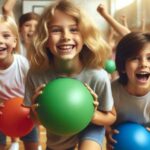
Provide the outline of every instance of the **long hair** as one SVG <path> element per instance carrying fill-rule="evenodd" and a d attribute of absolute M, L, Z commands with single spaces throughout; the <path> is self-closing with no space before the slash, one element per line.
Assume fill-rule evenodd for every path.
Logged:
<path fill-rule="evenodd" d="M 15 37 L 16 39 L 16 49 L 15 47 L 14 52 L 19 52 L 19 42 L 20 44 L 18 29 L 17 25 L 15 21 L 12 17 L 3 15 L 0 15 L 0 24 L 5 24 L 11 31 Z"/>
<path fill-rule="evenodd" d="M 128 34 L 121 39 L 116 48 L 116 60 L 115 58 L 116 66 L 117 70 L 119 74 L 119 81 L 122 85 L 126 85 L 128 82 L 128 77 L 126 73 L 125 72 L 125 67 L 127 60 L 133 57 L 138 55 L 143 49 L 147 44 L 150 44 L 150 33 L 134 32 L 132 32 Z"/>
<path fill-rule="evenodd" d="M 37 31 L 34 40 L 32 52 L 31 57 L 31 67 L 34 67 L 38 69 L 40 67 L 44 68 L 49 65 L 53 65 L 53 56 L 49 51 L 47 55 L 47 47 L 46 49 L 48 39 L 49 37 L 48 28 L 48 24 L 51 22 L 55 12 L 55 10 L 57 10 L 61 11 L 66 14 L 73 17 L 77 23 L 79 27 L 79 31 L 80 31 L 83 38 L 84 44 L 83 48 L 80 53 L 80 57 L 82 62 L 84 66 L 95 68 L 98 68 L 103 66 L 105 61 L 108 57 L 110 54 L 110 49 L 109 47 L 103 39 L 101 33 L 99 29 L 93 22 L 78 5 L 75 4 L 68 0 L 60 0 L 47 7 L 41 16 L 39 23 L 37 26 Z"/>

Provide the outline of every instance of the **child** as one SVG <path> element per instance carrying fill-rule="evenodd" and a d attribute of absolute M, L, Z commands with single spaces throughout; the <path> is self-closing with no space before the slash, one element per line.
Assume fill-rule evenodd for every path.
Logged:
<path fill-rule="evenodd" d="M 19 53 L 28 58 L 29 58 L 29 55 L 30 45 L 32 41 L 32 37 L 34 33 L 39 19 L 39 15 L 36 13 L 32 12 L 28 12 L 28 13 L 21 15 L 19 19 L 19 30 L 21 42 L 20 45 L 20 49 Z M 5 0 L 2 8 L 3 11 L 2 11 L 4 15 L 10 16 L 14 18 L 15 16 L 13 12 L 14 6 L 15 8 L 16 0 Z M 16 138 L 12 138 L 12 143 L 10 147 L 10 150 L 18 149 L 20 148 L 13 148 L 15 147 L 19 147 L 18 140 Z M 41 145 L 39 145 L 38 150 L 42 150 Z"/>
<path fill-rule="evenodd" d="M 119 79 L 115 80 L 117 81 L 112 82 L 112 89 L 115 106 L 117 114 L 117 119 L 115 123 L 115 125 L 120 123 L 129 121 L 134 122 L 141 124 L 146 127 L 150 127 L 150 93 L 150 33 L 134 32 L 125 36 L 119 43 L 116 49 L 116 65 L 119 75 Z M 111 142 L 117 142 L 112 139 L 108 139 L 108 146 L 111 150 L 112 148 Z M 108 134 L 110 137 L 112 133 L 117 133 L 114 130 Z"/>
<path fill-rule="evenodd" d="M 10 18 L 12 17 L 0 15 L 0 84 L 0 107 L 4 107 L 2 102 L 11 98 L 16 97 L 24 97 L 24 85 L 26 77 L 26 76 L 29 66 L 28 62 L 26 58 L 20 55 L 13 53 L 18 52 L 19 42 L 19 40 L 17 26 L 15 23 L 14 19 Z M 31 150 L 36 149 L 37 143 L 37 133 L 36 129 L 33 129 L 30 134 L 22 138 L 23 141 L 25 146 L 26 150 Z M 0 148 L 1 150 L 5 150 L 4 149 L 6 145 L 6 140 L 5 136 L 1 135 Z M 10 81 L 9 79 L 11 79 L 11 83 Z M 4 115 L 2 114 L 0 113 L 0 115 Z"/>
<path fill-rule="evenodd" d="M 38 25 L 39 15 L 36 13 L 32 12 L 28 12 L 28 13 L 21 15 L 19 19 L 19 29 L 21 41 L 22 45 L 21 43 L 21 54 L 27 57 L 28 59 L 29 57 L 30 45 L 32 41 L 32 38 L 36 29 L 37 23 Z"/>
<path fill-rule="evenodd" d="M 31 68 L 27 76 L 26 88 L 25 97 L 25 105 L 31 105 L 31 96 L 33 100 L 41 93 L 43 88 L 46 83 L 55 78 L 62 77 L 68 77 L 77 79 L 83 82 L 88 84 L 94 91 L 98 95 L 99 105 L 92 118 L 91 123 L 87 128 L 80 133 L 76 135 L 68 136 L 59 136 L 47 131 L 47 150 L 73 150 L 77 143 L 79 143 L 78 150 L 100 150 L 102 145 L 103 140 L 105 135 L 105 130 L 104 126 L 110 125 L 114 122 L 116 118 L 115 113 L 110 85 L 110 81 L 106 72 L 102 69 L 103 65 L 109 54 L 109 50 L 107 45 L 102 38 L 100 33 L 98 29 L 88 17 L 84 14 L 80 8 L 68 0 L 60 0 L 53 4 L 48 7 L 43 13 L 38 24 L 33 47 L 32 51 L 31 64 Z M 35 89 L 37 91 L 34 93 Z"/>
<path fill-rule="evenodd" d="M 29 56 L 30 45 L 32 41 L 32 38 L 36 29 L 36 28 L 40 15 L 36 14 L 38 13 L 31 12 L 27 12 L 29 13 L 26 13 L 20 16 L 18 23 L 19 21 L 19 30 L 21 42 L 21 43 L 20 47 L 21 45 L 20 53 L 26 57 L 28 58 Z M 2 9 L 3 7 L 3 14 L 9 16 L 13 16 L 14 18 L 13 10 L 15 6 L 16 2 L 16 0 L 5 0 Z"/>

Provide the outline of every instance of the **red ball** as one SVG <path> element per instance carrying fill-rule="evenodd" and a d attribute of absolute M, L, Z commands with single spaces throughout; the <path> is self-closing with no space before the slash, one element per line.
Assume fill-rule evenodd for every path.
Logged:
<path fill-rule="evenodd" d="M 13 98 L 9 100 L 4 102 L 4 106 L 5 105 L 3 108 L 0 108 L 0 111 L 4 114 L 0 115 L 0 130 L 6 135 L 13 137 L 20 137 L 24 136 L 30 132 L 33 128 L 34 127 L 34 123 L 32 119 L 30 117 L 30 108 L 29 108 L 22 106 L 23 102 L 23 99 L 21 98 Z"/>

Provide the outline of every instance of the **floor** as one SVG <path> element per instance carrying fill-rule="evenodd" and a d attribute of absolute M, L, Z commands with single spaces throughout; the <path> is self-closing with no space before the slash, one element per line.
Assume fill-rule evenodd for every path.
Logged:
<path fill-rule="evenodd" d="M 45 129 L 43 126 L 40 126 L 40 141 L 42 146 L 42 150 L 45 150 L 46 144 L 45 145 L 46 140 Z M 24 150 L 24 149 L 23 145 L 21 141 L 19 141 L 20 145 L 20 149 L 18 150 Z M 10 144 L 10 139 L 9 138 L 7 139 L 8 143 L 8 148 Z M 105 146 L 105 142 L 104 140 L 103 149 L 101 150 L 106 150 Z"/>

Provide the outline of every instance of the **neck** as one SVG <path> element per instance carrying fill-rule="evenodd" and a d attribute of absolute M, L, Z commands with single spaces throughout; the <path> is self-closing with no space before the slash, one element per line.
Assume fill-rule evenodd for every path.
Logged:
<path fill-rule="evenodd" d="M 64 61 L 60 60 L 59 62 L 58 60 L 56 61 L 55 59 L 54 68 L 55 69 L 57 74 L 63 76 L 73 76 L 80 73 L 83 68 L 83 66 L 80 60 L 79 59 L 77 60 L 70 60 Z"/>

